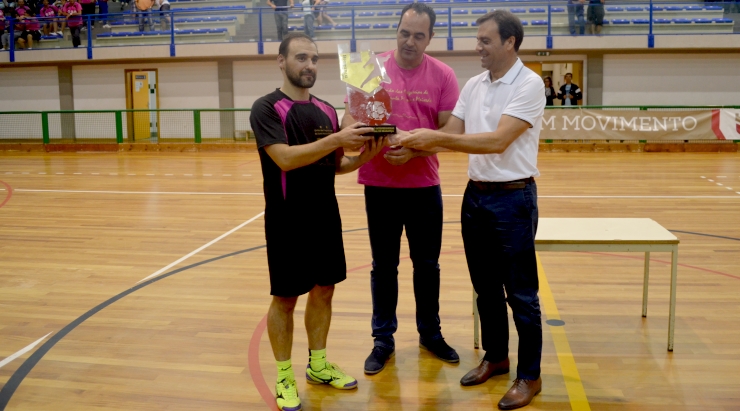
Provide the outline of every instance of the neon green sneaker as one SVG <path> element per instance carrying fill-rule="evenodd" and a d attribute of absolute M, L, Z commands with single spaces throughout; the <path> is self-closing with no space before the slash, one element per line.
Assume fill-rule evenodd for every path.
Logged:
<path fill-rule="evenodd" d="M 302 410 L 300 399 L 297 392 L 296 381 L 292 378 L 286 378 L 276 384 L 276 401 L 279 409 L 283 411 L 297 411 Z"/>
<path fill-rule="evenodd" d="M 319 371 L 315 371 L 307 364 L 306 374 L 307 382 L 311 384 L 328 384 L 335 388 L 346 390 L 357 388 L 357 380 L 352 377 L 347 375 L 335 364 L 327 362 L 324 369 Z"/>

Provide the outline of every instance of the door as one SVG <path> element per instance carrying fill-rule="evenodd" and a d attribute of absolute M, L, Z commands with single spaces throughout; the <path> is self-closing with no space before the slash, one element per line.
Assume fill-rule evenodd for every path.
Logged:
<path fill-rule="evenodd" d="M 150 110 L 149 72 L 135 71 L 131 73 L 132 79 L 131 85 L 132 109 L 137 110 Z M 142 140 L 151 138 L 151 126 L 150 113 L 147 111 L 138 111 L 133 113 L 133 134 L 134 140 Z"/>
<path fill-rule="evenodd" d="M 528 68 L 534 72 L 542 77 L 543 66 L 542 63 L 538 62 L 523 62 L 524 66 Z"/>
<path fill-rule="evenodd" d="M 156 69 L 125 69 L 126 97 L 126 105 L 128 110 L 148 110 L 150 111 L 132 112 L 128 112 L 126 117 L 127 125 L 128 140 L 140 141 L 150 139 L 151 142 L 156 142 L 159 132 L 158 89 L 157 85 L 158 73 Z"/>

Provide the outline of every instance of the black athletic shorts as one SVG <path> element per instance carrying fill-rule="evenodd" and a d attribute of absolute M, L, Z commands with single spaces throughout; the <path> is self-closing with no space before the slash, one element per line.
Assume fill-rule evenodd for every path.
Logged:
<path fill-rule="evenodd" d="M 42 35 L 40 31 L 38 30 L 25 30 L 21 33 L 21 37 L 24 41 L 27 40 L 27 36 L 30 34 L 31 35 L 33 40 L 36 41 L 40 41 Z"/>
<path fill-rule="evenodd" d="M 265 227 L 268 262 L 272 296 L 291 297 L 307 294 L 315 285 L 327 286 L 336 284 L 346 279 L 346 263 L 343 245 L 341 220 L 335 197 L 331 203 L 309 209 L 287 210 L 283 207 L 276 207 L 265 211 Z"/>

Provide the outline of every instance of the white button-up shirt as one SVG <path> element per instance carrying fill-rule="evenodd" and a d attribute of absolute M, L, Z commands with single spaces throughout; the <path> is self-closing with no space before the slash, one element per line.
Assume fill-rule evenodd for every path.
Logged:
<path fill-rule="evenodd" d="M 491 82 L 489 70 L 470 79 L 461 91 L 459 99 L 452 115 L 464 121 L 466 135 L 496 131 L 501 115 L 511 116 L 529 123 L 530 127 L 521 135 L 501 154 L 470 154 L 468 175 L 471 180 L 486 182 L 504 182 L 539 176 L 537 165 L 538 144 L 545 104 L 544 84 L 540 76 L 524 66 L 520 59 L 511 68 L 501 79 Z"/>

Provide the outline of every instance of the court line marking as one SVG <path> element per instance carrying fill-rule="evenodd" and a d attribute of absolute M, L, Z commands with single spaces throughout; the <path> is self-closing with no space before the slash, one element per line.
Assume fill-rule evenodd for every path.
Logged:
<path fill-rule="evenodd" d="M 7 191 L 7 194 L 5 199 L 1 202 L 0 203 L 0 208 L 1 208 L 6 205 L 12 197 L 14 189 L 7 183 L 1 180 L 0 179 L 0 184 L 1 184 L 5 187 L 2 191 Z"/>
<path fill-rule="evenodd" d="M 263 192 L 177 192 L 155 191 L 117 191 L 95 190 L 65 190 L 43 189 L 14 189 L 18 192 L 55 193 L 89 193 L 112 194 L 161 194 L 184 195 L 234 195 L 257 196 L 262 196 Z M 651 196 L 613 195 L 539 195 L 538 198 L 589 199 L 738 199 L 738 197 L 728 195 L 706 196 L 683 196 L 679 195 Z M 337 193 L 336 197 L 364 197 L 364 193 L 350 194 L 343 194 Z M 443 194 L 442 197 L 463 197 L 463 194 Z"/>
<path fill-rule="evenodd" d="M 213 240 L 175 261 L 157 271 L 137 282 L 136 284 L 138 284 L 160 275 L 169 269 L 214 244 L 238 230 L 256 220 L 264 215 L 264 211 L 258 214 L 250 219 L 244 222 Z"/>
<path fill-rule="evenodd" d="M 550 331 L 570 402 L 572 411 L 591 411 L 590 406 L 569 343 L 564 326 L 550 326 Z M 561 320 L 553 294 L 548 282 L 546 274 L 538 253 L 537 254 L 537 265 L 539 276 L 539 294 L 542 304 L 542 308 L 548 320 L 552 319 Z"/>
<path fill-rule="evenodd" d="M 261 245 L 233 252 L 191 264 L 187 266 L 179 268 L 147 281 L 134 286 L 108 299 L 89 310 L 61 329 L 26 359 L 10 377 L 5 384 L 0 389 L 0 411 L 4 411 L 15 392 L 25 378 L 32 370 L 39 361 L 61 340 L 78 326 L 97 313 L 123 298 L 142 288 L 186 270 L 197 267 L 216 261 L 246 253 L 260 249 L 266 248 L 266 245 Z"/>
<path fill-rule="evenodd" d="M 32 343 L 22 349 L 0 361 L 0 369 L 22 355 L 31 350 L 49 336 L 53 333 L 51 332 Z"/>
<path fill-rule="evenodd" d="M 260 249 L 266 248 L 266 245 L 261 245 L 229 253 L 185 266 L 130 288 L 112 297 L 91 309 L 63 328 L 29 357 L 11 376 L 5 384 L 0 389 L 0 411 L 4 411 L 15 392 L 19 386 L 40 360 L 62 339 L 70 332 L 86 320 L 110 305 L 144 287 L 174 275 L 183 271 L 234 256 L 251 252 Z M 730 238 L 726 237 L 715 236 L 710 234 L 679 231 L 675 231 L 705 236 L 724 238 Z M 346 230 L 349 231 L 355 231 L 366 230 L 367 228 L 362 229 Z M 628 257 L 621 255 L 612 255 L 618 257 Z M 458 221 L 444 223 L 460 223 Z"/>

